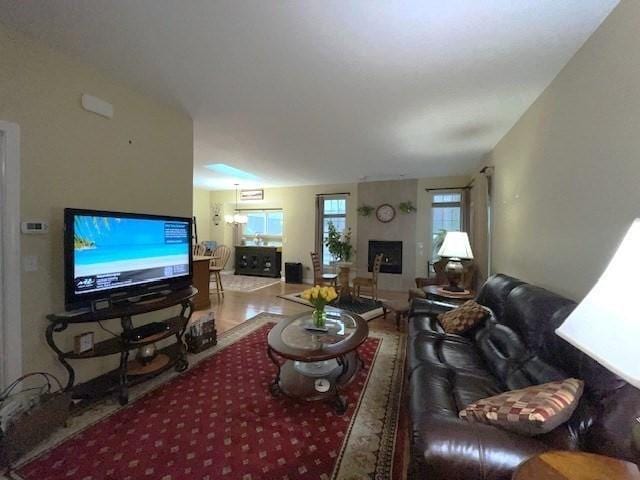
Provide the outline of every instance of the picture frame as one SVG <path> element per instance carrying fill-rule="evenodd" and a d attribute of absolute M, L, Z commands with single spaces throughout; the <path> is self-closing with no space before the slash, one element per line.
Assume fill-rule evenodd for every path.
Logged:
<path fill-rule="evenodd" d="M 257 201 L 264 200 L 264 189 L 247 189 L 240 191 L 240 201 Z"/>
<path fill-rule="evenodd" d="M 74 354 L 80 354 L 87 353 L 93 351 L 94 347 L 94 331 L 85 332 L 74 337 Z"/>

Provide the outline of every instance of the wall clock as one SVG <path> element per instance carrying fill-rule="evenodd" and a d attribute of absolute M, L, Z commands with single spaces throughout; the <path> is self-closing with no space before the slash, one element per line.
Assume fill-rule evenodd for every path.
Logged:
<path fill-rule="evenodd" d="M 381 204 L 376 210 L 376 216 L 378 220 L 383 223 L 387 223 L 392 221 L 395 217 L 396 213 L 395 209 L 392 205 L 388 204 Z"/>

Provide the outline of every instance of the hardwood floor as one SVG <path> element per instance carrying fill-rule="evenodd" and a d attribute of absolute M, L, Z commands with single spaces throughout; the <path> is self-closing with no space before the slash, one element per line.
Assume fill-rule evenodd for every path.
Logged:
<path fill-rule="evenodd" d="M 277 297 L 278 295 L 296 293 L 302 291 L 310 286 L 302 284 L 287 284 L 282 282 L 253 292 L 246 292 L 226 291 L 224 299 L 219 300 L 215 294 L 211 294 L 211 305 L 210 309 L 195 311 L 192 318 L 196 320 L 213 310 L 218 333 L 220 334 L 236 326 L 262 312 L 290 315 L 310 310 L 307 306 Z M 404 300 L 408 297 L 406 292 L 400 292 L 380 291 L 379 297 L 389 300 Z M 389 325 L 395 325 L 393 315 L 389 314 L 387 320 L 381 317 L 370 321 L 371 326 L 385 328 Z"/>

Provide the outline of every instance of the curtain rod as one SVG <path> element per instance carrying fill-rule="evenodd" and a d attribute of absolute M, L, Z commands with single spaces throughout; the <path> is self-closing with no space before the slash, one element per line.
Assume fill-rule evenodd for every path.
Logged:
<path fill-rule="evenodd" d="M 317 197 L 326 196 L 346 195 L 349 196 L 350 194 L 350 192 L 339 192 L 337 193 L 326 193 L 316 194 Z"/>
<path fill-rule="evenodd" d="M 281 211 L 284 209 L 280 208 L 237 208 L 239 209 L 235 209 L 235 211 Z"/>

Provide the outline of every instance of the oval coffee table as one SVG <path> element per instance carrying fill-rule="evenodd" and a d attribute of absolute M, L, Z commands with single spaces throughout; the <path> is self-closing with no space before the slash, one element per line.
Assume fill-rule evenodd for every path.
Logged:
<path fill-rule="evenodd" d="M 330 400 L 338 414 L 343 414 L 348 406 L 346 399 L 340 395 L 340 391 L 349 383 L 364 364 L 356 349 L 367 339 L 369 329 L 366 321 L 357 315 L 336 309 L 327 309 L 327 332 L 310 331 L 304 327 L 313 325 L 310 311 L 283 320 L 274 326 L 268 335 L 268 355 L 277 368 L 277 374 L 269 389 L 274 396 L 283 395 L 308 401 Z"/>

